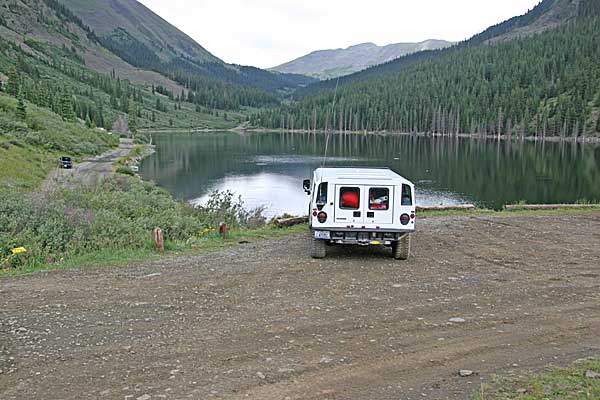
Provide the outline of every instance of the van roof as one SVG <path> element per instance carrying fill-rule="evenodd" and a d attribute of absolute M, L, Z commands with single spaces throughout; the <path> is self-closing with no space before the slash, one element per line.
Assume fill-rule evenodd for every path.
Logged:
<path fill-rule="evenodd" d="M 363 167 L 336 167 L 334 168 L 319 168 L 315 170 L 315 175 L 321 179 L 319 180 L 329 179 L 327 180 L 336 179 L 342 180 L 345 179 L 357 179 L 364 180 L 362 179 L 377 180 L 396 180 L 400 179 L 407 180 L 389 168 Z"/>

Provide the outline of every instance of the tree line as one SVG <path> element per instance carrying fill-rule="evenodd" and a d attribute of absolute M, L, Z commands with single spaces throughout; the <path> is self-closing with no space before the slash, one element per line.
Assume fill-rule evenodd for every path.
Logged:
<path fill-rule="evenodd" d="M 295 75 L 276 74 L 248 67 L 236 68 L 213 62 L 199 62 L 181 54 L 168 61 L 161 60 L 154 50 L 136 38 L 123 28 L 119 27 L 113 30 L 110 34 L 100 37 L 67 7 L 56 0 L 42 0 L 53 11 L 60 24 L 40 11 L 38 17 L 39 21 L 52 26 L 59 31 L 64 31 L 67 23 L 73 23 L 83 30 L 90 41 L 106 48 L 133 66 L 157 72 L 175 81 L 194 93 L 191 97 L 192 102 L 200 106 L 213 109 L 238 110 L 243 107 L 260 107 L 273 106 L 279 103 L 276 92 L 287 87 L 294 87 L 312 82 L 312 78 Z M 77 59 L 78 54 L 74 50 L 67 56 Z M 82 65 L 84 59 L 78 59 Z M 66 31 L 65 37 L 71 34 Z M 172 53 L 176 50 L 171 48 Z"/>
<path fill-rule="evenodd" d="M 251 117 L 251 125 L 272 128 L 314 130 L 331 129 L 341 131 L 379 131 L 428 132 L 445 134 L 476 133 L 483 135 L 515 135 L 580 136 L 600 131 L 597 113 L 600 106 L 600 19 L 596 17 L 580 19 L 553 30 L 535 36 L 492 45 L 457 47 L 434 58 L 423 60 L 394 73 L 380 74 L 361 81 L 343 85 L 336 91 L 330 90 L 306 97 L 298 102 L 259 112 Z"/>

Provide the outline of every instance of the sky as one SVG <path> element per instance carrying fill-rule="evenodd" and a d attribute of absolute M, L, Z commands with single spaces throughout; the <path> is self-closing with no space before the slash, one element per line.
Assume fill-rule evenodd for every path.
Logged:
<path fill-rule="evenodd" d="M 540 0 L 307 0 L 140 0 L 143 4 L 190 36 L 211 53 L 229 63 L 268 68 L 287 62 L 316 50 L 342 48 L 371 41 L 378 45 L 402 42 L 415 42 L 431 39 L 458 41 L 468 38 L 490 26 L 526 12 L 540 2 Z"/>

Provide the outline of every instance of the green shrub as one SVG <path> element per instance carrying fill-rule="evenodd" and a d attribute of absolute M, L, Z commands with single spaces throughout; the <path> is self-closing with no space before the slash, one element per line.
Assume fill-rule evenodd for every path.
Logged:
<path fill-rule="evenodd" d="M 116 172 L 120 174 L 132 176 L 135 176 L 135 174 L 133 170 L 127 167 L 121 166 L 116 169 Z"/>
<path fill-rule="evenodd" d="M 245 227 L 249 225 L 255 227 L 264 225 L 266 220 L 263 216 L 264 208 L 260 207 L 252 210 L 247 210 L 240 196 L 235 198 L 233 193 L 229 191 L 221 192 L 215 191 L 210 195 L 206 204 L 200 206 L 196 209 L 203 220 L 207 221 L 208 225 L 213 227 L 217 226 L 221 223 L 225 223 L 231 227 Z"/>
<path fill-rule="evenodd" d="M 113 249 L 143 249 L 151 246 L 151 232 L 157 226 L 163 230 L 166 241 L 171 248 L 177 243 L 184 243 L 193 238 L 200 238 L 200 233 L 207 229 L 213 233 L 220 222 L 225 222 L 231 227 L 255 227 L 264 223 L 261 209 L 246 211 L 240 199 L 234 199 L 232 192 L 213 193 L 208 203 L 203 207 L 195 208 L 186 203 L 175 201 L 167 191 L 152 184 L 127 176 L 117 175 L 94 187 L 83 188 L 25 195 L 0 189 L 0 264 L 6 264 L 5 259 L 10 259 L 5 267 L 19 268 L 24 265 L 39 263 L 51 263 L 70 256 L 81 255 L 100 250 Z M 27 249 L 26 253 L 11 256 L 11 249 L 23 246 Z"/>

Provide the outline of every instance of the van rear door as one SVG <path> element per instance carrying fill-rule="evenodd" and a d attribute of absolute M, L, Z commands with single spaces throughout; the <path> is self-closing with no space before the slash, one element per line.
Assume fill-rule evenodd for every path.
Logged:
<path fill-rule="evenodd" d="M 364 200 L 364 195 L 365 187 L 361 185 L 350 185 L 336 185 L 335 194 L 335 209 L 334 213 L 335 223 L 347 224 L 351 225 L 364 223 L 366 204 Z"/>
<path fill-rule="evenodd" d="M 395 197 L 394 186 L 384 186 L 365 186 L 364 194 L 363 195 L 365 207 L 365 223 L 379 225 L 393 224 Z"/>

